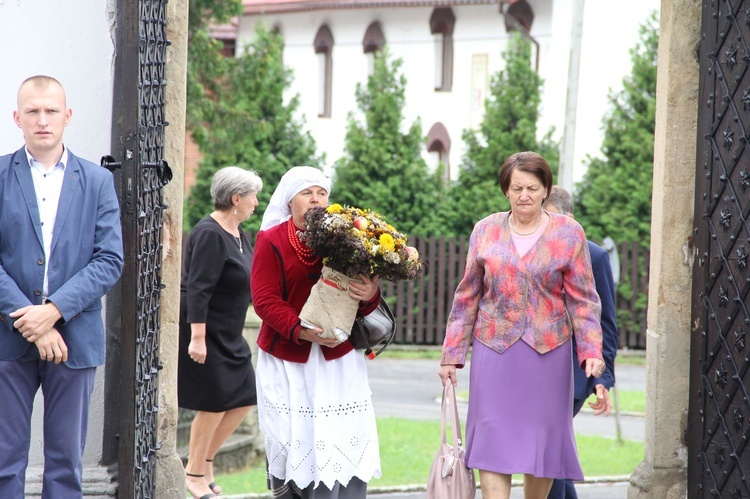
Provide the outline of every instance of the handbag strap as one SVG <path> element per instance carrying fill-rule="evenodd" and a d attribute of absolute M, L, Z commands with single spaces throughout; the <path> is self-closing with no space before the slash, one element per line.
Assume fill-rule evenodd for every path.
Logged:
<path fill-rule="evenodd" d="M 455 389 L 449 378 L 445 383 L 441 405 L 441 429 L 442 443 L 447 443 L 446 428 L 446 419 L 450 417 L 450 422 L 453 439 L 453 448 L 456 449 L 463 446 L 461 428 L 456 399 L 455 394 Z"/>

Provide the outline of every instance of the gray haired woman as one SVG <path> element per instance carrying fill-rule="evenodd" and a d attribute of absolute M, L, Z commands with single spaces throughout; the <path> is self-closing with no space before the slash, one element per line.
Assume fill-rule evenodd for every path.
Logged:
<path fill-rule="evenodd" d="M 186 486 L 192 497 L 204 499 L 220 494 L 221 490 L 214 481 L 212 461 L 215 454 L 237 427 L 257 400 L 250 349 L 242 334 L 246 312 L 251 300 L 250 279 L 253 249 L 239 225 L 251 216 L 258 203 L 257 196 L 263 183 L 256 173 L 234 166 L 219 169 L 212 178 L 211 191 L 215 210 L 195 225 L 190 236 L 181 280 L 180 335 L 178 362 L 178 401 L 180 407 L 197 411 L 191 426 Z"/>

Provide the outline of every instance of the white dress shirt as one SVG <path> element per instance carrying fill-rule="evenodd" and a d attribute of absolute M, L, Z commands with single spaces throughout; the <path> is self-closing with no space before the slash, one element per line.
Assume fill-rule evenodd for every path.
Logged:
<path fill-rule="evenodd" d="M 43 292 L 44 297 L 48 296 L 48 267 L 53 233 L 68 157 L 68 149 L 64 148 L 60 160 L 52 167 L 48 169 L 34 158 L 26 148 L 26 153 L 30 167 L 36 195 L 40 218 L 45 258 Z"/>

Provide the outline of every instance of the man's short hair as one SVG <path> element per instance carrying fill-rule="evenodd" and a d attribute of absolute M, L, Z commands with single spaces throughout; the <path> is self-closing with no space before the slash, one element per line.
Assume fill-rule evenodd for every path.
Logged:
<path fill-rule="evenodd" d="M 550 193 L 545 203 L 546 204 L 554 205 L 563 215 L 573 215 L 573 199 L 570 193 L 562 187 L 556 185 L 551 187 Z"/>
<path fill-rule="evenodd" d="M 66 101 L 66 97 L 64 88 L 58 80 L 52 77 L 45 75 L 36 75 L 25 79 L 18 88 L 18 97 L 20 97 L 21 90 L 27 85 L 31 85 L 37 89 L 44 90 L 54 85 L 58 86 L 62 90 L 64 102 Z M 18 103 L 20 106 L 20 101 Z"/>
<path fill-rule="evenodd" d="M 32 84 L 39 88 L 45 88 L 50 85 L 55 84 L 63 88 L 61 83 L 56 79 L 52 77 L 44 75 L 36 75 L 28 78 L 24 80 L 21 84 L 19 88 L 21 88 L 28 84 Z"/>

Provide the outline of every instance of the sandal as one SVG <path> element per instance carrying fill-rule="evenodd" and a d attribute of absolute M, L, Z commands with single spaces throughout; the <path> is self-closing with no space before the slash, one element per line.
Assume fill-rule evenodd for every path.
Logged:
<path fill-rule="evenodd" d="M 209 493 L 199 497 L 199 496 L 195 495 L 188 487 L 187 490 L 194 499 L 208 499 L 212 498 L 217 497 L 217 495 L 213 493 Z M 206 476 L 203 474 L 195 474 L 187 472 L 186 471 L 186 475 L 190 477 L 197 478 L 203 478 Z"/>
<path fill-rule="evenodd" d="M 208 484 L 208 486 L 212 491 L 213 493 L 217 495 L 221 495 L 222 491 L 221 487 L 219 486 L 215 480 Z M 206 462 L 211 463 L 213 462 L 213 459 L 206 459 Z"/>

